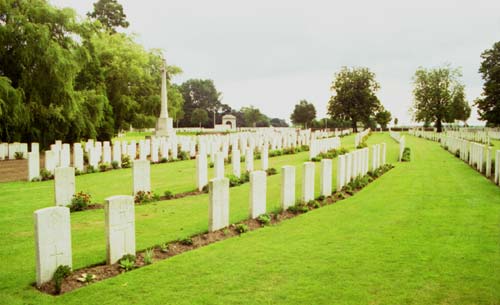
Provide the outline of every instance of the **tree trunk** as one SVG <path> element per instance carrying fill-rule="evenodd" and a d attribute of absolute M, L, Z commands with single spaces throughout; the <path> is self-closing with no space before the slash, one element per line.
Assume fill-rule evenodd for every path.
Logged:
<path fill-rule="evenodd" d="M 441 118 L 438 118 L 436 121 L 436 125 L 437 131 L 438 133 L 442 132 L 442 123 Z"/>
<path fill-rule="evenodd" d="M 354 130 L 352 131 L 357 133 L 357 120 L 356 122 L 353 118 L 351 121 L 351 128 Z"/>

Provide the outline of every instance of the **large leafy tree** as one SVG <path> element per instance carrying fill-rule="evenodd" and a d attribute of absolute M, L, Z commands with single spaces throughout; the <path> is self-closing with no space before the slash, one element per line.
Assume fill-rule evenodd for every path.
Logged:
<path fill-rule="evenodd" d="M 380 103 L 376 95 L 377 91 L 380 87 L 375 78 L 375 74 L 367 68 L 351 68 L 343 67 L 340 72 L 336 73 L 335 78 L 331 86 L 332 95 L 328 104 L 328 113 L 333 119 L 342 121 L 349 120 L 354 131 L 357 132 L 357 123 L 362 121 L 365 125 L 370 125 L 376 112 L 380 109 Z"/>
<path fill-rule="evenodd" d="M 194 125 L 199 125 L 199 127 L 200 127 L 208 121 L 208 114 L 206 110 L 205 109 L 197 108 L 192 112 L 191 119 L 191 123 Z"/>
<path fill-rule="evenodd" d="M 93 4 L 94 10 L 86 15 L 100 21 L 103 26 L 108 30 L 114 33 L 118 27 L 126 28 L 129 26 L 129 22 L 126 19 L 126 15 L 124 14 L 122 5 L 117 2 L 117 0 L 100 0 Z"/>
<path fill-rule="evenodd" d="M 461 73 L 459 69 L 453 69 L 448 66 L 431 69 L 420 68 L 416 71 L 413 79 L 414 83 L 413 96 L 414 94 L 414 101 L 412 109 L 415 121 L 428 123 L 432 122 L 440 133 L 444 122 L 452 122 L 457 119 L 465 121 L 471 113 L 460 113 L 456 110 L 460 108 L 464 109 L 468 106 L 465 99 L 464 86 L 460 81 Z"/>
<path fill-rule="evenodd" d="M 500 41 L 494 44 L 492 48 L 485 51 L 481 54 L 482 62 L 479 71 L 482 75 L 484 81 L 482 97 L 476 100 L 475 103 L 478 109 L 479 118 L 487 122 L 487 126 L 500 126 Z"/>
<path fill-rule="evenodd" d="M 302 125 L 305 129 L 316 117 L 316 110 L 313 104 L 309 103 L 305 100 L 301 100 L 298 104 L 295 105 L 293 113 L 292 113 L 290 118 L 292 122 L 293 123 L 297 125 Z"/>
<path fill-rule="evenodd" d="M 285 120 L 277 118 L 272 118 L 270 121 L 270 125 L 273 127 L 289 127 L 288 123 Z"/>
<path fill-rule="evenodd" d="M 384 110 L 377 112 L 377 114 L 375 116 L 375 120 L 381 127 L 385 129 L 392 119 L 391 113 L 388 111 L 384 109 Z"/>
<path fill-rule="evenodd" d="M 218 92 L 212 80 L 190 79 L 180 85 L 179 89 L 184 101 L 184 109 L 183 107 L 184 116 L 182 120 L 180 120 L 180 126 L 187 127 L 191 125 L 191 118 L 193 111 L 197 108 L 205 109 L 208 113 L 210 117 L 215 117 L 222 106 L 220 99 L 221 93 Z M 214 122 L 207 121 L 209 122 L 203 126 L 205 127 L 213 127 Z"/>
<path fill-rule="evenodd" d="M 241 110 L 242 113 L 246 124 L 244 125 L 249 126 L 256 127 L 258 122 L 259 122 L 263 120 L 263 115 L 257 107 L 256 109 L 253 105 L 248 107 L 243 107 Z"/>

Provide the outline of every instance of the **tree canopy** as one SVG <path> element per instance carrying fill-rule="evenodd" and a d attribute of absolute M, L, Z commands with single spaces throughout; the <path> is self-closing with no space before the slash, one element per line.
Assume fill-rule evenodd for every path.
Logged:
<path fill-rule="evenodd" d="M 217 91 L 212 80 L 208 79 L 205 80 L 201 79 L 189 79 L 180 85 L 179 89 L 184 101 L 184 116 L 182 120 L 180 120 L 180 126 L 185 127 L 191 126 L 191 117 L 194 110 L 198 108 L 205 109 L 210 117 L 216 116 L 221 109 L 223 104 L 220 102 L 221 93 Z M 209 120 L 202 126 L 207 127 L 214 127 L 215 122 Z"/>
<path fill-rule="evenodd" d="M 209 118 L 208 119 L 208 114 L 206 110 L 205 109 L 197 108 L 192 112 L 191 118 L 191 122 L 194 126 L 195 125 L 199 124 L 199 127 L 201 127 L 201 125 L 207 122 Z"/>
<path fill-rule="evenodd" d="M 380 125 L 380 127 L 384 129 L 388 127 L 386 126 L 391 122 L 392 118 L 391 113 L 385 109 L 376 113 L 375 118 L 376 123 Z"/>
<path fill-rule="evenodd" d="M 479 118 L 487 122 L 487 126 L 500 126 L 500 41 L 494 44 L 492 48 L 484 51 L 481 56 L 482 60 L 479 71 L 482 75 L 484 82 L 482 96 L 474 102 L 477 107 Z"/>
<path fill-rule="evenodd" d="M 461 73 L 459 69 L 454 69 L 448 66 L 431 69 L 420 68 L 416 71 L 413 79 L 414 83 L 413 96 L 414 94 L 414 101 L 412 109 L 415 121 L 428 123 L 433 122 L 439 133 L 442 131 L 442 124 L 445 122 L 454 122 L 454 120 L 460 120 L 464 121 L 470 116 L 470 109 L 465 98 L 464 86 L 460 81 Z"/>
<path fill-rule="evenodd" d="M 353 68 L 343 67 L 340 72 L 336 73 L 335 78 L 331 86 L 332 95 L 328 104 L 328 113 L 333 119 L 342 121 L 349 120 L 354 131 L 357 132 L 357 123 L 362 122 L 366 126 L 373 125 L 375 113 L 380 109 L 381 105 L 376 95 L 377 91 L 380 87 L 375 78 L 375 74 L 367 68 L 361 67 L 362 68 L 355 67 Z"/>
<path fill-rule="evenodd" d="M 295 105 L 293 113 L 292 113 L 290 118 L 293 124 L 300 125 L 302 125 L 305 129 L 316 117 L 316 110 L 313 104 L 307 102 L 307 100 L 302 100 L 297 104 Z"/>
<path fill-rule="evenodd" d="M 100 0 L 93 4 L 94 9 L 93 12 L 87 14 L 88 16 L 99 20 L 102 25 L 108 30 L 112 32 L 116 32 L 116 28 L 120 27 L 125 28 L 129 27 L 129 23 L 126 19 L 126 15 L 123 11 L 123 6 L 116 1 L 118 0 Z"/>

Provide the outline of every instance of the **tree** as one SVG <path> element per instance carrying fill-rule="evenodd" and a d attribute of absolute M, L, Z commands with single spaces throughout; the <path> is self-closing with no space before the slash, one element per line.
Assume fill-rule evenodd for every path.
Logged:
<path fill-rule="evenodd" d="M 392 119 L 391 114 L 390 112 L 386 110 L 381 110 L 383 111 L 379 111 L 375 116 L 375 120 L 383 129 L 387 128 L 387 126 Z"/>
<path fill-rule="evenodd" d="M 397 126 L 398 124 L 398 118 L 394 118 L 394 125 Z"/>
<path fill-rule="evenodd" d="M 180 126 L 187 127 L 191 125 L 191 116 L 194 109 L 199 108 L 207 110 L 209 117 L 215 117 L 221 107 L 220 99 L 221 93 L 217 91 L 212 80 L 190 79 L 181 84 L 179 88 L 184 100 L 184 105 L 183 109 L 184 113 L 184 117 L 180 122 Z M 212 125 L 207 122 L 204 126 L 207 127 L 213 127 L 214 121 Z"/>
<path fill-rule="evenodd" d="M 270 125 L 274 127 L 289 127 L 288 123 L 285 120 L 277 118 L 272 118 L 270 121 Z"/>
<path fill-rule="evenodd" d="M 439 133 L 442 131 L 442 124 L 445 122 L 452 122 L 456 119 L 463 119 L 463 115 L 457 118 L 458 112 L 454 110 L 456 105 L 464 106 L 468 103 L 465 100 L 464 86 L 460 81 L 461 73 L 459 69 L 453 69 L 448 66 L 432 69 L 418 68 L 413 78 L 414 82 L 413 96 L 414 94 L 414 103 L 412 109 L 415 121 L 420 122 L 433 122 Z"/>
<path fill-rule="evenodd" d="M 375 94 L 380 87 L 375 80 L 375 74 L 370 72 L 368 68 L 351 68 L 343 67 L 340 72 L 336 73 L 335 78 L 331 86 L 331 89 L 333 94 L 328 104 L 328 113 L 333 119 L 340 120 L 350 120 L 352 129 L 357 133 L 357 123 L 362 122 L 366 125 L 371 125 L 373 115 L 380 109 L 380 103 Z"/>
<path fill-rule="evenodd" d="M 201 125 L 206 123 L 208 120 L 208 114 L 206 110 L 200 108 L 196 108 L 192 113 L 191 118 L 191 122 L 194 126 L 195 125 L 199 124 L 200 129 L 201 127 Z"/>
<path fill-rule="evenodd" d="M 257 127 L 256 126 L 257 122 L 261 120 L 262 115 L 259 109 L 258 109 L 253 106 L 248 106 L 250 107 L 243 107 L 241 110 L 242 113 L 247 126 Z"/>
<path fill-rule="evenodd" d="M 94 9 L 92 13 L 87 13 L 88 16 L 96 19 L 100 21 L 103 26 L 108 30 L 115 34 L 116 28 L 121 27 L 126 28 L 129 26 L 129 22 L 126 19 L 126 15 L 124 14 L 122 5 L 117 2 L 117 0 L 100 0 L 93 4 Z"/>
<path fill-rule="evenodd" d="M 485 51 L 481 54 L 482 62 L 479 71 L 482 75 L 482 77 L 485 82 L 483 86 L 483 92 L 481 97 L 475 101 L 476 107 L 477 105 L 479 118 L 487 122 L 487 126 L 500 126 L 500 41 L 494 44 L 492 48 Z"/>
<path fill-rule="evenodd" d="M 305 100 L 301 100 L 297 105 L 296 103 L 293 113 L 292 113 L 290 118 L 292 122 L 292 123 L 297 124 L 303 125 L 304 128 L 307 128 L 308 124 L 310 124 L 316 117 L 316 112 L 315 108 L 313 104 L 309 103 Z"/>

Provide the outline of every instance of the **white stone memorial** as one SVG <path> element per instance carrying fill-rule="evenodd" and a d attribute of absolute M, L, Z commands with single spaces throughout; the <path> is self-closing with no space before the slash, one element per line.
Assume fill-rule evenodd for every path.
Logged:
<path fill-rule="evenodd" d="M 47 282 L 52 280 L 54 273 L 59 266 L 64 265 L 72 267 L 71 233 L 70 216 L 70 212 L 68 208 L 64 207 L 50 207 L 34 211 L 35 236 L 36 266 L 36 283 L 38 287 Z"/>
<path fill-rule="evenodd" d="M 202 191 L 203 187 L 207 185 L 208 181 L 207 157 L 205 154 L 201 154 L 196 156 L 196 161 L 197 181 L 197 185 L 198 191 Z"/>
<path fill-rule="evenodd" d="M 306 202 L 306 203 L 310 201 L 310 200 L 314 200 L 314 196 L 315 174 L 315 164 L 312 162 L 306 162 L 303 164 L 302 187 L 302 201 Z"/>
<path fill-rule="evenodd" d="M 104 210 L 105 210 L 105 220 L 107 248 L 107 264 L 115 264 L 122 256 L 127 254 L 136 255 L 135 226 L 134 197 L 130 196 L 114 196 L 106 198 Z"/>
<path fill-rule="evenodd" d="M 56 167 L 54 176 L 55 196 L 55 204 L 58 206 L 66 206 L 70 205 L 73 197 L 75 193 L 75 169 L 72 167 Z"/>
<path fill-rule="evenodd" d="M 320 184 L 320 194 L 326 197 L 331 195 L 332 191 L 332 160 L 330 159 L 322 159 L 321 162 Z"/>
<path fill-rule="evenodd" d="M 210 180 L 209 185 L 209 231 L 212 232 L 223 228 L 229 226 L 229 179 L 225 178 L 220 179 L 214 179 Z"/>
<path fill-rule="evenodd" d="M 294 166 L 282 166 L 282 173 L 281 196 L 281 207 L 284 211 L 289 207 L 295 205 L 295 191 L 296 171 Z"/>
<path fill-rule="evenodd" d="M 266 213 L 266 208 L 267 180 L 267 172 L 263 171 L 254 171 L 250 173 L 250 200 L 249 210 L 250 218 L 254 219 L 261 215 Z"/>
<path fill-rule="evenodd" d="M 240 151 L 238 150 L 233 150 L 232 153 L 232 165 L 233 175 L 234 175 L 239 178 L 241 177 L 241 160 Z"/>
<path fill-rule="evenodd" d="M 147 160 L 133 160 L 133 195 L 137 194 L 140 191 L 148 192 L 151 191 L 150 172 L 150 162 Z"/>

